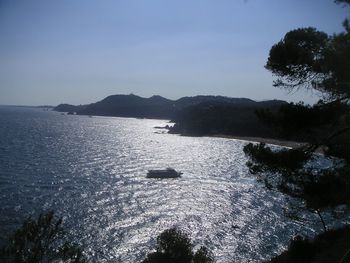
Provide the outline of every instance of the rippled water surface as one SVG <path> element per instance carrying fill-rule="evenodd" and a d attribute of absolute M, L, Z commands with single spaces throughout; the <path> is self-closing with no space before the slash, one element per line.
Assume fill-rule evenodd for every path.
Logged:
<path fill-rule="evenodd" d="M 313 231 L 296 224 L 284 216 L 285 199 L 281 194 L 268 190 L 249 173 L 245 165 L 246 159 L 242 151 L 245 142 L 233 139 L 184 137 L 166 134 L 154 126 L 165 126 L 168 121 L 102 117 L 72 116 L 36 109 L 12 107 L 0 107 L 0 229 L 2 241 L 29 215 L 36 216 L 41 212 L 52 209 L 59 215 L 64 217 L 65 227 L 76 241 L 82 244 L 92 262 L 139 262 L 154 245 L 156 236 L 165 229 L 175 226 L 187 231 L 196 245 L 206 245 L 214 254 L 217 262 L 259 262 L 274 255 L 284 249 L 292 235 L 300 231 L 309 233 Z M 144 178 L 148 169 L 166 168 L 171 167 L 183 172 L 182 178 L 165 180 Z"/>

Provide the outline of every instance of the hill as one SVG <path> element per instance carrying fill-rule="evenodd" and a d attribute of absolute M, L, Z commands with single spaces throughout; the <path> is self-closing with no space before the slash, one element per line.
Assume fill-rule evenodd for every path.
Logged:
<path fill-rule="evenodd" d="M 75 112 L 79 115 L 89 115 L 108 116 L 127 117 L 148 118 L 173 119 L 186 108 L 204 103 L 213 103 L 217 105 L 224 105 L 229 104 L 236 107 L 254 107 L 261 105 L 280 104 L 285 102 L 275 100 L 263 102 L 258 102 L 245 98 L 232 98 L 221 96 L 205 96 L 183 97 L 177 100 L 172 100 L 156 95 L 149 98 L 145 98 L 131 94 L 129 95 L 111 95 L 98 102 L 90 104 L 77 106 L 66 104 L 60 104 L 54 108 L 55 111 L 64 112 Z"/>
<path fill-rule="evenodd" d="M 75 112 L 81 115 L 88 115 L 111 116 L 126 117 L 147 118 L 170 119 L 174 121 L 175 125 L 169 129 L 170 133 L 195 136 L 212 135 L 217 135 L 250 136 L 275 138 L 278 137 L 274 131 L 262 123 L 255 113 L 257 109 L 267 108 L 273 112 L 280 108 L 281 104 L 285 106 L 286 102 L 277 100 L 271 100 L 258 102 L 247 98 L 232 98 L 221 96 L 204 96 L 184 97 L 177 100 L 172 100 L 159 96 L 153 96 L 149 98 L 145 98 L 131 94 L 129 95 L 115 95 L 109 96 L 98 102 L 87 105 L 73 106 L 75 105 L 60 104 L 53 110 L 67 112 Z"/>

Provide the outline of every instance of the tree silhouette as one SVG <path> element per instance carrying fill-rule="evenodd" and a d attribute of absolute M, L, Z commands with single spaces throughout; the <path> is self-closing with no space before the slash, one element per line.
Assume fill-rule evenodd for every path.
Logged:
<path fill-rule="evenodd" d="M 312 106 L 307 106 L 301 103 L 284 105 L 277 111 L 259 110 L 256 113 L 258 117 L 270 126 L 275 128 L 280 137 L 307 142 L 304 146 L 294 149 L 274 150 L 264 144 L 249 144 L 244 147 L 244 151 L 250 160 L 246 163 L 251 173 L 258 174 L 267 187 L 277 189 L 291 196 L 302 199 L 305 206 L 301 211 L 309 210 L 317 214 L 325 232 L 312 239 L 297 237 L 291 241 L 288 250 L 269 261 L 274 263 L 315 262 L 350 262 L 350 238 L 349 225 L 336 230 L 329 229 L 328 225 L 322 214 L 324 209 L 334 208 L 340 205 L 350 205 L 350 63 L 350 22 L 346 18 L 343 23 L 344 32 L 337 34 L 329 35 L 314 28 L 301 28 L 288 32 L 283 39 L 271 48 L 266 66 L 277 78 L 274 82 L 275 86 L 289 90 L 298 89 L 312 89 L 323 93 L 323 100 Z M 335 157 L 331 166 L 325 169 L 305 165 L 311 160 L 317 158 L 315 151 L 320 152 L 330 157 Z M 345 7 L 350 5 L 350 0 L 338 0 L 334 2 Z M 290 214 L 292 218 L 297 219 L 294 214 Z"/>
<path fill-rule="evenodd" d="M 265 67 L 278 77 L 274 84 L 275 86 L 288 89 L 301 88 L 311 88 L 322 92 L 331 99 L 335 99 L 349 98 L 350 92 L 350 76 L 349 72 L 350 68 L 350 36 L 348 19 L 344 23 L 345 32 L 330 36 L 323 32 L 319 31 L 314 28 L 301 28 L 288 32 L 281 41 L 276 44 L 271 48 L 268 60 Z"/>
<path fill-rule="evenodd" d="M 85 258 L 80 247 L 69 242 L 66 239 L 64 230 L 62 226 L 62 218 L 55 218 L 54 213 L 51 211 L 45 214 L 41 214 L 36 221 L 30 218 L 24 221 L 22 226 L 18 229 L 10 239 L 7 245 L 0 249 L 0 254 L 1 262 L 31 263 L 44 262 L 63 262 L 78 263 L 85 262 Z"/>
<path fill-rule="evenodd" d="M 261 110 L 256 113 L 261 119 L 276 129 L 281 136 L 286 138 L 307 141 L 306 145 L 298 149 L 275 151 L 263 144 L 258 145 L 248 144 L 243 150 L 250 159 L 247 164 L 251 172 L 260 175 L 267 186 L 276 188 L 292 196 L 302 198 L 305 202 L 307 208 L 315 212 L 319 217 L 326 232 L 326 223 L 321 215 L 323 209 L 343 204 L 350 205 L 350 109 L 349 105 L 350 93 L 350 29 L 349 22 L 347 18 L 343 23 L 345 31 L 338 34 L 328 35 L 313 28 L 301 28 L 288 32 L 283 39 L 271 48 L 266 66 L 277 78 L 273 85 L 290 90 L 303 88 L 317 90 L 323 93 L 324 100 L 311 107 L 303 104 L 291 104 L 282 106 L 279 111 L 273 112 L 266 110 Z M 305 163 L 315 158 L 314 151 L 320 151 L 329 156 L 338 157 L 328 169 L 321 169 L 306 167 Z M 346 6 L 350 4 L 349 0 L 335 1 Z"/>
<path fill-rule="evenodd" d="M 206 247 L 202 247 L 195 252 L 193 252 L 193 246 L 188 236 L 180 230 L 175 228 L 171 228 L 161 233 L 157 238 L 156 252 L 148 254 L 146 258 L 142 263 L 210 263 L 214 262 L 213 257 Z"/>

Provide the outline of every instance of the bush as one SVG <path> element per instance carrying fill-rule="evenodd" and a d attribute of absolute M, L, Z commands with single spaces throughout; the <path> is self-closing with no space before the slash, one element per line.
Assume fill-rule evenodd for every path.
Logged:
<path fill-rule="evenodd" d="M 65 240 L 65 233 L 62 227 L 62 218 L 55 218 L 54 213 L 51 211 L 45 214 L 41 214 L 36 221 L 30 218 L 24 221 L 22 227 L 16 230 L 13 236 L 9 240 L 8 244 L 0 249 L 0 257 L 3 262 L 29 263 L 46 262 L 52 262 L 56 261 L 61 262 L 67 262 L 76 263 L 85 262 L 85 259 L 80 248 L 76 245 L 72 244 Z"/>
<path fill-rule="evenodd" d="M 205 247 L 201 247 L 197 252 L 193 253 L 193 246 L 188 236 L 184 233 L 176 228 L 174 228 L 163 231 L 157 238 L 156 252 L 149 253 L 143 263 L 210 263 L 214 262 L 212 254 Z"/>
<path fill-rule="evenodd" d="M 280 255 L 267 262 L 274 263 L 296 263 L 294 262 L 303 263 L 331 263 L 336 262 L 343 263 L 350 262 L 350 256 L 349 252 L 350 242 L 350 226 L 346 226 L 336 230 L 331 230 L 319 235 L 312 239 L 308 238 L 303 238 L 299 236 L 295 237 L 290 243 L 287 251 L 284 252 Z"/>

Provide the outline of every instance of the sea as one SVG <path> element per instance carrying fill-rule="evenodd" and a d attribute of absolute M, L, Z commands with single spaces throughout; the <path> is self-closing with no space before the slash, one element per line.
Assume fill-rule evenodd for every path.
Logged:
<path fill-rule="evenodd" d="M 0 244 L 5 244 L 12 233 L 28 217 L 36 218 L 39 214 L 53 210 L 58 217 L 63 217 L 63 225 L 70 240 L 81 245 L 89 262 L 141 262 L 149 252 L 154 251 L 157 236 L 166 229 L 177 227 L 189 235 L 195 247 L 206 246 L 214 255 L 216 262 L 261 262 L 282 252 L 288 245 L 289 240 L 297 234 L 312 235 L 321 231 L 322 226 L 314 215 L 306 214 L 306 221 L 292 220 L 288 214 L 290 199 L 275 190 L 266 188 L 257 176 L 250 174 L 246 164 L 248 160 L 242 149 L 249 142 L 235 139 L 204 137 L 190 137 L 168 134 L 166 130 L 155 128 L 169 124 L 169 120 L 161 120 L 109 117 L 67 115 L 38 108 L 0 106 Z M 162 169 L 171 167 L 184 174 L 179 179 L 149 179 L 145 177 L 149 169 Z"/>

